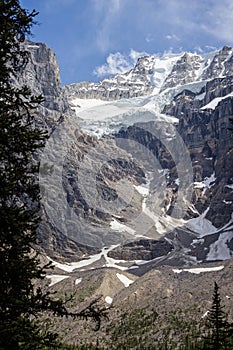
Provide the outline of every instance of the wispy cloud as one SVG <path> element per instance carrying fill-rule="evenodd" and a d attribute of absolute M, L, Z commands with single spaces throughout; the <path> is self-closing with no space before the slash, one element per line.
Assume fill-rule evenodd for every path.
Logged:
<path fill-rule="evenodd" d="M 121 10 L 123 5 L 123 0 L 107 0 L 109 1 L 101 0 L 92 0 L 94 7 L 94 15 L 96 18 L 98 25 L 96 29 L 96 44 L 100 51 L 105 52 L 109 49 L 111 42 L 111 35 L 114 25 Z"/>
<path fill-rule="evenodd" d="M 150 55 L 147 52 L 143 51 L 138 51 L 131 49 L 129 55 L 130 60 L 131 58 L 132 64 L 133 65 L 135 65 L 139 57 Z"/>
<path fill-rule="evenodd" d="M 164 37 L 168 40 L 171 40 L 180 41 L 180 38 L 175 34 L 169 34 Z"/>
<path fill-rule="evenodd" d="M 61 7 L 68 7 L 72 5 L 75 5 L 75 0 L 49 0 L 43 5 L 45 6 L 45 10 L 49 13 L 51 13 L 53 11 L 60 11 Z"/>
<path fill-rule="evenodd" d="M 205 37 L 209 34 L 209 40 L 216 38 L 229 43 L 233 43 L 233 0 L 206 0 L 200 1 L 192 0 L 188 1 L 184 0 L 167 0 L 165 5 L 161 7 L 164 12 L 166 17 L 169 19 L 170 23 L 169 27 L 174 29 L 174 32 L 178 33 L 177 37 L 180 41 L 183 38 L 197 38 L 201 41 L 203 36 Z M 176 35 L 169 34 L 165 37 L 170 40 L 172 39 L 176 39 Z"/>
<path fill-rule="evenodd" d="M 221 2 L 217 1 L 212 1 L 212 5 L 208 12 L 209 18 L 206 23 L 203 23 L 202 28 L 214 36 L 221 40 L 225 40 L 227 42 L 231 44 L 233 43 L 233 4 L 232 0 L 222 0 Z"/>
<path fill-rule="evenodd" d="M 206 46 L 219 48 L 224 45 L 233 45 L 233 0 L 165 0 L 48 0 L 44 1 L 30 0 L 19 0 L 27 7 L 35 7 L 40 13 L 38 20 L 42 25 L 34 31 L 41 34 L 37 40 L 46 42 L 54 48 L 58 56 L 63 77 L 66 73 L 65 81 L 71 81 L 87 79 L 93 79 L 93 70 L 95 66 L 95 76 L 100 76 L 120 73 L 132 68 L 134 61 L 132 55 L 138 56 L 129 51 L 132 46 L 137 51 L 145 51 L 150 53 L 157 52 L 161 53 L 172 48 L 173 52 L 178 52 L 182 50 L 202 52 L 211 50 Z M 68 78 L 68 69 L 71 73 Z"/>
<path fill-rule="evenodd" d="M 117 74 L 124 73 L 129 70 L 134 66 L 137 61 L 138 58 L 144 55 L 148 54 L 144 52 L 139 52 L 132 49 L 131 49 L 129 53 L 130 54 L 124 55 L 119 52 L 109 54 L 109 55 L 106 60 L 106 63 L 100 66 L 96 67 L 93 73 L 98 77 L 102 77 L 108 75 L 112 75 Z"/>
<path fill-rule="evenodd" d="M 200 54 L 204 52 L 203 48 L 199 47 L 201 46 L 198 46 L 194 47 L 194 49 L 196 53 L 200 53 Z"/>
<path fill-rule="evenodd" d="M 154 36 L 150 33 L 146 35 L 145 39 L 147 43 L 153 42 L 154 40 Z"/>
<path fill-rule="evenodd" d="M 194 41 L 193 46 L 198 45 L 198 42 L 209 36 L 216 38 L 230 42 L 233 42 L 233 0 L 207 0 L 200 1 L 192 0 L 189 1 L 185 0 L 153 0 L 126 0 L 92 0 L 94 6 L 96 19 L 98 24 L 96 28 L 96 45 L 101 52 L 105 53 L 117 46 L 117 51 L 120 46 L 120 41 L 125 44 L 130 41 L 134 41 L 130 44 L 136 47 L 136 39 L 141 48 L 143 40 L 150 47 L 154 44 L 161 46 L 162 37 L 177 45 L 185 45 Z M 211 37 L 209 42 L 211 45 Z"/>
<path fill-rule="evenodd" d="M 216 51 L 218 48 L 216 46 L 206 45 L 205 48 L 206 49 L 209 51 Z"/>

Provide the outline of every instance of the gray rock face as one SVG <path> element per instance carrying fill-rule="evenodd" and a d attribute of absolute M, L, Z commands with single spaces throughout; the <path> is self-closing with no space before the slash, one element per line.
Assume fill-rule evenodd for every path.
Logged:
<path fill-rule="evenodd" d="M 230 76 L 232 72 L 233 51 L 231 47 L 224 46 L 223 49 L 215 53 L 200 55 L 188 53 L 184 53 L 181 57 L 178 55 L 176 61 L 175 58 L 171 70 L 167 75 L 163 76 L 166 69 L 162 66 L 157 68 L 158 57 L 152 56 L 145 56 L 139 58 L 134 68 L 123 74 L 118 74 L 111 78 L 107 78 L 97 83 L 85 82 L 71 84 L 64 87 L 64 91 L 69 100 L 77 98 L 88 99 L 92 98 L 106 100 L 113 100 L 136 97 L 151 94 L 158 81 L 161 88 L 161 92 L 169 88 L 190 83 L 197 81 L 204 81 L 213 79 L 222 76 Z M 158 73 L 163 75 L 158 77 Z"/>
<path fill-rule="evenodd" d="M 108 255 L 113 258 L 117 259 L 126 260 L 150 260 L 166 255 L 171 252 L 175 247 L 165 239 L 157 240 L 150 240 L 142 239 L 137 241 L 126 244 L 122 247 L 117 248 L 114 250 L 109 252 Z"/>
<path fill-rule="evenodd" d="M 232 73 L 232 58 L 233 60 L 232 52 L 232 48 L 224 45 L 223 49 L 216 53 L 216 54 L 210 64 L 202 74 L 202 78 L 203 80 L 208 79 L 212 79 L 216 78 L 220 76 L 224 76 L 231 75 Z"/>
<path fill-rule="evenodd" d="M 130 151 L 126 152 L 118 147 L 117 138 L 135 140 L 135 152 L 139 152 L 140 145 L 153 153 L 163 169 L 168 169 L 163 203 L 166 215 L 171 214 L 176 202 L 179 186 L 175 161 L 161 140 L 156 139 L 137 124 L 123 129 L 116 135 L 97 140 L 82 132 L 77 123 L 75 131 L 69 118 L 72 114 L 68 101 L 77 98 L 111 100 L 149 95 L 154 90 L 157 72 L 164 79 L 161 86 L 162 95 L 170 88 L 174 96 L 160 112 L 177 118 L 177 131 L 184 141 L 191 157 L 194 175 L 194 188 L 192 198 L 193 210 L 189 210 L 185 219 L 196 217 L 208 209 L 206 216 L 216 227 L 221 227 L 231 219 L 233 186 L 232 171 L 232 139 L 233 135 L 229 130 L 229 119 L 233 114 L 233 77 L 233 62 L 232 49 L 227 47 L 208 57 L 190 54 L 185 54 L 175 60 L 166 77 L 162 68 L 156 68 L 156 59 L 153 55 L 139 58 L 135 67 L 128 72 L 96 83 L 83 82 L 69 85 L 61 89 L 58 65 L 54 53 L 43 44 L 35 44 L 27 42 L 26 46 L 30 52 L 28 65 L 19 79 L 20 84 L 27 83 L 35 94 L 43 94 L 45 98 L 44 105 L 37 111 L 37 121 L 46 125 L 50 133 L 65 124 L 65 143 L 73 136 L 72 146 L 67 151 L 63 163 L 62 182 L 56 182 L 56 170 L 51 175 L 51 188 L 57 196 L 48 201 L 49 205 L 56 213 L 55 220 L 65 221 L 67 214 L 73 211 L 78 219 L 77 223 L 69 216 L 70 225 L 66 234 L 56 226 L 44 207 L 44 220 L 40 226 L 39 235 L 40 243 L 49 255 L 56 257 L 63 255 L 69 260 L 80 259 L 82 255 L 95 253 L 99 250 L 93 247 L 116 244 L 116 237 L 124 242 L 131 241 L 133 236 L 126 231 L 121 232 L 109 226 L 114 220 L 126 227 L 131 217 L 137 216 L 142 210 L 142 196 L 136 193 L 120 215 L 103 210 L 92 201 L 91 181 L 94 177 L 97 196 L 110 207 L 118 197 L 116 184 L 126 178 L 133 187 L 145 182 L 145 170 L 141 164 L 137 162 Z M 151 259 L 172 254 L 175 247 L 173 263 L 185 262 L 182 255 L 195 238 L 195 233 L 185 229 L 170 232 L 166 241 L 155 241 L 149 243 L 145 240 L 126 245 L 110 253 L 112 257 L 122 259 Z M 61 185 L 67 201 L 66 213 L 62 212 L 60 188 L 56 184 Z M 200 89 L 190 89 L 188 84 L 201 82 Z M 174 90 L 178 85 L 180 93 L 174 95 Z M 82 180 L 85 185 L 85 194 L 82 190 Z M 171 129 L 167 121 L 167 133 Z M 57 144 L 58 151 L 62 145 Z M 192 253 L 198 255 L 193 248 Z M 219 240 L 219 234 L 214 239 Z M 51 149 L 51 158 L 54 156 Z M 210 244 L 214 242 L 211 237 Z"/>
<path fill-rule="evenodd" d="M 166 90 L 164 89 L 173 87 L 177 85 L 183 85 L 194 81 L 197 80 L 198 76 L 198 72 L 201 67 L 202 63 L 203 65 L 204 60 L 201 56 L 188 54 L 189 53 L 185 53 L 177 62 L 173 67 L 172 71 L 171 72 L 166 79 L 161 89 L 161 91 Z"/>
<path fill-rule="evenodd" d="M 110 229 L 112 207 L 115 201 L 124 201 L 120 197 L 115 187 L 118 181 L 125 179 L 133 183 L 138 184 L 143 181 L 145 174 L 135 161 L 131 159 L 129 154 L 118 148 L 113 140 L 106 142 L 98 141 L 80 133 L 71 150 L 67 154 L 66 160 L 64 164 L 63 185 L 67 198 L 67 202 L 69 206 L 74 212 L 79 224 L 76 223 L 74 227 L 73 239 L 82 243 L 82 234 L 85 233 L 85 237 L 83 242 L 89 242 L 89 245 L 96 246 L 110 245 L 116 242 Z M 136 202 L 134 208 L 131 202 L 125 210 L 127 216 L 127 211 L 136 212 L 137 208 Z M 118 232 L 118 239 L 122 234 L 122 239 L 125 234 Z M 68 234 L 72 239 L 72 231 L 69 230 Z M 109 160 L 106 161 L 106 153 Z M 92 198 L 96 193 L 96 199 Z M 77 230 L 81 232 L 79 237 Z M 96 178 L 93 185 L 93 178 Z"/>
<path fill-rule="evenodd" d="M 153 87 L 144 72 L 142 75 L 139 71 L 143 68 L 135 66 L 136 69 L 124 74 L 119 74 L 114 77 L 115 78 L 105 79 L 97 83 L 92 83 L 86 82 L 76 83 L 64 86 L 64 93 L 71 99 L 79 98 L 86 99 L 91 99 L 113 100 L 136 97 L 149 94 L 153 91 Z"/>
<path fill-rule="evenodd" d="M 77 261 L 84 259 L 84 258 L 94 254 L 99 253 L 99 249 L 85 245 L 79 244 L 74 240 L 65 235 L 58 229 L 53 224 L 42 207 L 43 213 L 42 220 L 39 226 L 38 235 L 38 245 L 41 251 L 43 252 L 52 259 L 57 260 L 68 262 Z"/>
<path fill-rule="evenodd" d="M 56 120 L 63 114 L 69 115 L 73 113 L 70 107 L 61 87 L 59 67 L 55 54 L 52 49 L 48 48 L 44 43 L 35 43 L 27 41 L 23 44 L 28 53 L 28 62 L 18 78 L 18 84 L 25 84 L 29 86 L 34 95 L 43 95 L 44 101 L 38 110 L 42 114 L 50 119 Z"/>
<path fill-rule="evenodd" d="M 28 53 L 28 60 L 27 64 L 19 76 L 12 81 L 16 86 L 26 85 L 30 88 L 32 93 L 37 96 L 42 95 L 44 100 L 34 113 L 37 126 L 48 131 L 49 136 L 66 121 L 66 125 L 69 125 L 69 120 L 74 114 L 61 87 L 59 68 L 57 60 L 53 50 L 49 48 L 43 43 L 34 43 L 27 41 L 23 44 Z M 73 261 L 98 252 L 98 249 L 79 243 L 66 235 L 60 230 L 56 226 L 49 216 L 43 203 L 41 206 L 42 220 L 39 226 L 38 235 L 38 241 L 41 247 L 51 258 L 58 259 L 64 258 L 67 261 Z M 92 144 L 91 138 L 83 136 L 79 146 L 81 151 L 83 144 Z M 69 182 L 64 179 L 64 186 L 67 191 L 66 183 Z M 61 188 L 57 188 L 58 194 Z M 67 180 L 69 178 L 67 173 Z"/>
<path fill-rule="evenodd" d="M 233 160 L 232 156 L 233 148 L 233 133 L 229 130 L 230 126 L 229 117 L 233 115 L 233 96 L 226 97 L 233 91 L 233 80 L 231 76 L 230 77 L 214 79 L 206 84 L 203 99 L 199 101 L 195 99 L 196 94 L 186 91 L 174 98 L 173 104 L 165 108 L 164 112 L 176 116 L 179 120 L 178 130 L 189 149 L 192 160 L 194 172 L 194 189 L 193 202 L 199 212 L 203 212 L 208 207 L 210 208 L 206 217 L 212 221 L 215 226 L 220 227 L 230 220 L 232 211 L 231 201 L 233 196 L 232 191 L 227 185 L 232 183 L 232 176 Z M 216 98 L 221 98 L 215 109 L 207 108 L 201 109 Z M 212 182 L 209 189 L 201 188 L 200 182 L 204 181 L 212 176 Z"/>
<path fill-rule="evenodd" d="M 205 93 L 204 98 L 200 107 L 204 106 L 217 97 L 223 97 L 233 92 L 233 77 L 232 75 L 224 78 L 217 78 L 210 80 L 212 81 L 207 82 L 206 87 L 204 93 Z M 232 62 L 233 65 L 233 59 L 231 62 Z"/>

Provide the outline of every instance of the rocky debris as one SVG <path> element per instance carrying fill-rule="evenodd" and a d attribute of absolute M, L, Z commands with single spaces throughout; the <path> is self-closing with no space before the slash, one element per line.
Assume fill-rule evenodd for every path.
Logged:
<path fill-rule="evenodd" d="M 69 277 L 49 288 L 57 291 L 56 296 L 61 297 L 68 295 L 74 295 L 68 305 L 72 310 L 77 311 L 94 299 L 102 294 L 102 304 L 108 306 L 109 296 L 113 306 L 109 308 L 107 323 L 104 319 L 98 334 L 98 341 L 100 346 L 112 348 L 111 344 L 120 342 L 122 337 L 122 326 L 125 331 L 125 338 L 134 336 L 137 340 L 134 344 L 138 344 L 138 336 L 143 336 L 143 346 L 149 349 L 154 345 L 156 339 L 159 339 L 170 326 L 173 331 L 178 324 L 177 334 L 173 334 L 172 341 L 178 335 L 178 340 L 182 339 L 179 332 L 184 332 L 184 324 L 192 325 L 199 324 L 206 312 L 211 307 L 214 281 L 218 282 L 221 299 L 225 309 L 228 313 L 229 323 L 233 320 L 232 300 L 233 296 L 232 260 L 205 264 L 189 267 L 162 266 L 152 269 L 139 278 L 131 274 L 111 268 L 92 270 L 65 274 Z M 68 343 L 96 344 L 96 333 L 91 325 L 81 321 L 68 318 L 53 318 L 52 326 L 63 338 Z M 133 282 L 127 287 L 118 279 L 117 274 L 129 279 Z M 72 332 L 66 331 L 72 329 Z M 75 284 L 78 279 L 79 283 Z"/>
<path fill-rule="evenodd" d="M 151 240 L 141 239 L 136 241 L 125 244 L 121 247 L 116 248 L 108 253 L 108 257 L 109 256 L 115 259 L 124 260 L 150 260 L 166 255 L 174 249 L 174 246 L 165 239 L 155 240 Z"/>

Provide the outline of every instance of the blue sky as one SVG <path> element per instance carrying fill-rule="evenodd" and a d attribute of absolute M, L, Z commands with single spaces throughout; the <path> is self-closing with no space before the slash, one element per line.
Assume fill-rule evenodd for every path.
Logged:
<path fill-rule="evenodd" d="M 64 84 L 81 81 L 97 81 L 107 76 L 130 69 L 140 55 L 147 53 L 152 54 L 161 54 L 166 51 L 178 52 L 182 51 L 203 52 L 210 51 L 225 45 L 233 45 L 233 0 L 227 0 L 85 0 L 20 0 L 21 6 L 30 10 L 34 8 L 39 12 L 37 20 L 41 25 L 33 27 L 34 41 L 45 43 L 55 51 L 59 62 L 62 82 Z"/>

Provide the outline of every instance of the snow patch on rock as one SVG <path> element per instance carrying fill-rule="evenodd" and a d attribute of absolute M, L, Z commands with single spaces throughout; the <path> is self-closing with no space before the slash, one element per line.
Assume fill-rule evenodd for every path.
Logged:
<path fill-rule="evenodd" d="M 212 267 L 195 268 L 189 268 L 191 269 L 186 268 L 182 269 L 173 269 L 173 272 L 178 274 L 182 272 L 187 272 L 195 274 L 199 274 L 205 272 L 210 272 L 219 271 L 223 269 L 224 268 L 223 264 L 222 266 Z"/>
<path fill-rule="evenodd" d="M 125 287 L 130 287 L 128 286 L 134 282 L 134 281 L 125 276 L 125 275 L 117 273 L 116 275 L 120 281 L 124 284 Z"/>
<path fill-rule="evenodd" d="M 50 287 L 60 282 L 65 279 L 69 278 L 69 276 L 65 275 L 57 275 L 53 274 L 55 275 L 48 275 L 45 277 L 51 280 L 51 281 L 49 285 L 49 287 Z"/>

